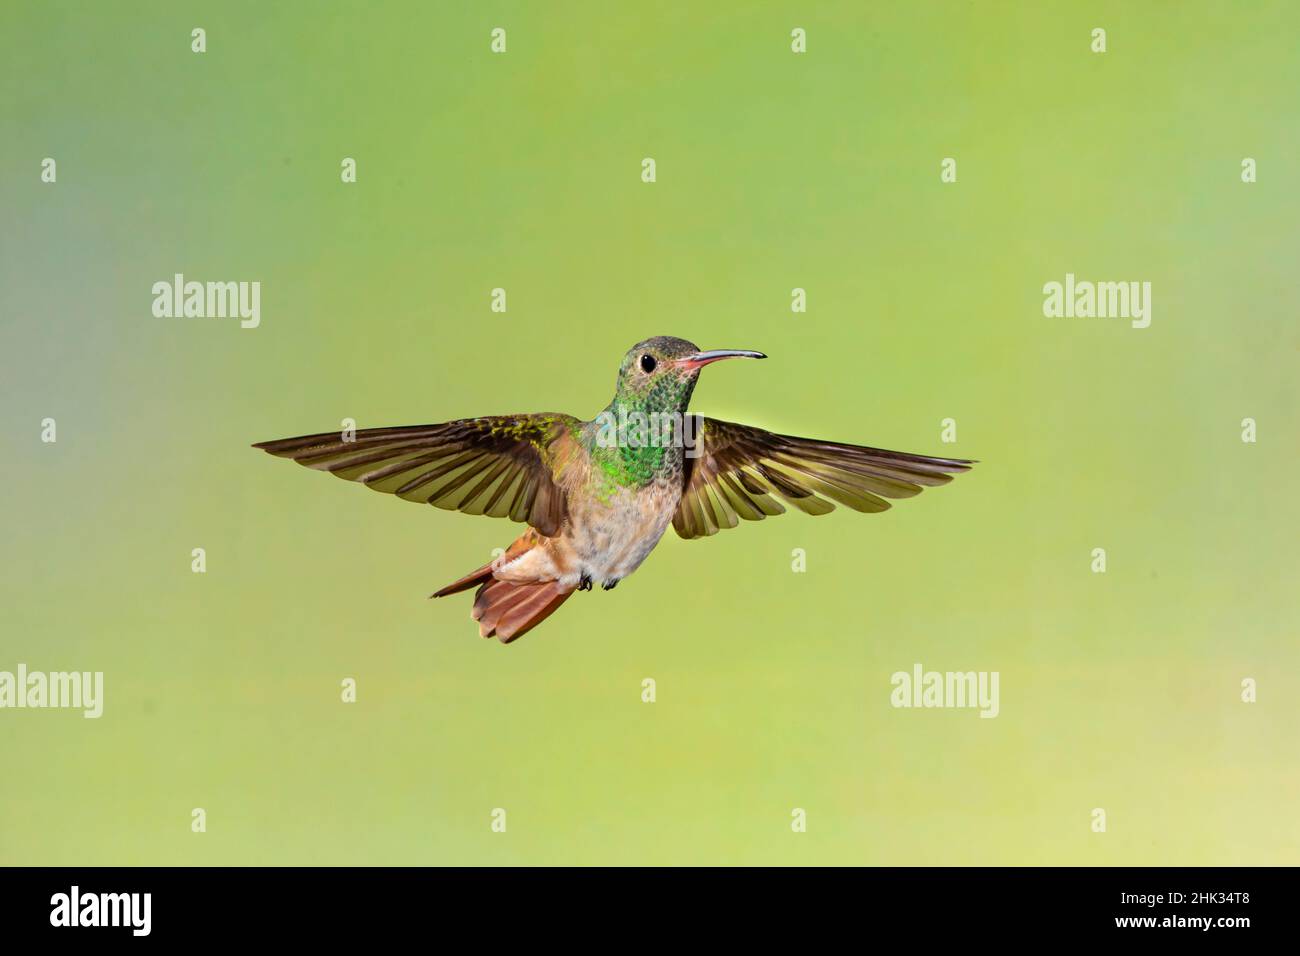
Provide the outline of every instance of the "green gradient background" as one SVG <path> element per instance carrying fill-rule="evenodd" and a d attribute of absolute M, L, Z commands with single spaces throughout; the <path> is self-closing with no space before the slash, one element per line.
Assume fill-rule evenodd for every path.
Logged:
<path fill-rule="evenodd" d="M 615 10 L 612 4 L 6 3 L 0 16 L 0 281 L 5 545 L 0 567 L 0 668 L 104 670 L 107 710 L 97 722 L 66 711 L 0 711 L 0 864 L 469 863 L 1295 864 L 1300 861 L 1295 495 L 1300 14 L 1292 4 L 671 3 Z M 519 526 L 413 506 L 261 455 L 249 442 L 335 428 L 349 415 L 363 427 L 519 411 L 598 411 L 626 347 L 654 333 L 769 352 L 770 361 L 707 370 L 694 409 L 800 434 L 981 459 L 975 473 L 880 515 L 786 516 L 692 543 L 671 536 L 619 591 L 578 595 L 541 629 L 509 648 L 477 638 L 466 597 L 431 603 L 424 595 L 487 559 Z M 889 675 L 918 661 L 931 669 L 1001 671 L 1001 716 L 891 709 Z M 179 271 L 191 279 L 261 280 L 263 324 L 152 318 L 150 285 Z M 1154 323 L 1043 318 L 1041 286 L 1065 275 L 1153 282 Z M 509 53 L 489 54 L 491 27 L 509 29 Z M 1089 53 L 1091 27 L 1108 28 L 1110 53 Z M 958 158 L 959 183 L 939 183 L 941 157 Z M 359 183 L 339 183 L 341 157 L 358 159 Z M 1091 548 L 1108 548 L 1109 573 L 1089 573 Z M 1239 182 L 1241 157 L 1259 160 L 1259 183 Z M 492 287 L 508 288 L 509 313 L 488 311 Z M 809 53 L 789 53 L 791 27 L 808 30 Z M 338 702 L 344 676 L 358 678 L 359 703 Z M 809 290 L 806 316 L 788 309 L 793 286 Z M 1259 703 L 1239 702 L 1242 677 L 1259 681 Z M 957 419 L 960 442 L 940 444 L 940 420 Z M 58 444 L 38 441 L 43 417 L 58 419 Z M 38 181 L 44 156 L 58 159 L 58 184 Z M 190 573 L 191 548 L 207 548 L 208 574 Z M 1244 416 L 1259 421 L 1258 445 L 1239 441 Z M 641 157 L 657 158 L 658 183 L 639 181 Z M 207 809 L 208 833 L 190 833 L 190 808 Z M 208 53 L 189 52 L 192 27 L 208 30 Z M 790 832 L 791 807 L 808 810 L 808 833 Z M 1091 808 L 1107 809 L 1109 833 L 1090 832 Z M 509 810 L 507 834 L 489 831 L 492 808 Z M 658 680 L 658 703 L 640 703 L 642 678 Z M 790 572 L 794 547 L 807 549 L 808 573 Z"/>

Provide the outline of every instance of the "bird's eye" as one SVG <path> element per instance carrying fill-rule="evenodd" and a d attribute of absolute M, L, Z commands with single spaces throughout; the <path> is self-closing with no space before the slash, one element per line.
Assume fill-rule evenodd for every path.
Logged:
<path fill-rule="evenodd" d="M 640 356 L 640 368 L 646 373 L 652 373 L 656 367 L 656 361 L 654 357 L 648 354 Z"/>

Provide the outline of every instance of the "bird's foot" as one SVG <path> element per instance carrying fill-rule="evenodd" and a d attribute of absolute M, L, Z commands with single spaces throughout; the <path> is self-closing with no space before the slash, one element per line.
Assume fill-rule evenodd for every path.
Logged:
<path fill-rule="evenodd" d="M 612 590 L 619 582 L 620 579 L 606 580 L 602 585 L 602 589 L 606 591 Z"/>
<path fill-rule="evenodd" d="M 590 591 L 592 588 L 592 579 L 589 575 L 584 573 L 581 578 L 577 586 L 577 590 L 584 591 Z"/>

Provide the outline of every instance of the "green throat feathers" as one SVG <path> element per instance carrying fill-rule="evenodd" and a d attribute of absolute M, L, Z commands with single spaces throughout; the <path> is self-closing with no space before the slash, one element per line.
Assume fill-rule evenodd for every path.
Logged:
<path fill-rule="evenodd" d="M 595 418 L 589 441 L 593 464 L 613 488 L 638 488 L 679 473 L 682 467 L 684 420 L 697 377 L 693 371 L 674 371 L 654 376 L 637 376 L 626 364 L 620 371 L 616 393 L 609 405 Z"/>

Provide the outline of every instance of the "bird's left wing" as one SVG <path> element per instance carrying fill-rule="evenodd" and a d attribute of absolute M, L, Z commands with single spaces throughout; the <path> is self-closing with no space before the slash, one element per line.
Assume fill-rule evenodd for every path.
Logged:
<path fill-rule="evenodd" d="M 914 497 L 925 486 L 937 486 L 951 481 L 953 474 L 967 471 L 974 462 L 926 456 L 776 434 L 759 428 L 700 417 L 693 447 L 686 458 L 683 495 L 673 519 L 674 528 L 683 539 L 711 535 L 724 528 L 735 528 L 741 519 L 756 520 L 785 512 L 781 500 L 813 516 L 828 513 L 837 501 L 860 512 L 876 513 L 891 507 L 886 498 Z"/>
<path fill-rule="evenodd" d="M 566 494 L 557 477 L 575 444 L 573 433 L 582 422 L 565 414 L 536 414 L 465 419 L 439 424 L 358 430 L 352 436 L 334 432 L 266 442 L 253 445 L 270 453 L 407 500 L 472 514 L 483 514 L 526 522 L 548 537 L 558 532 L 567 512 Z"/>

